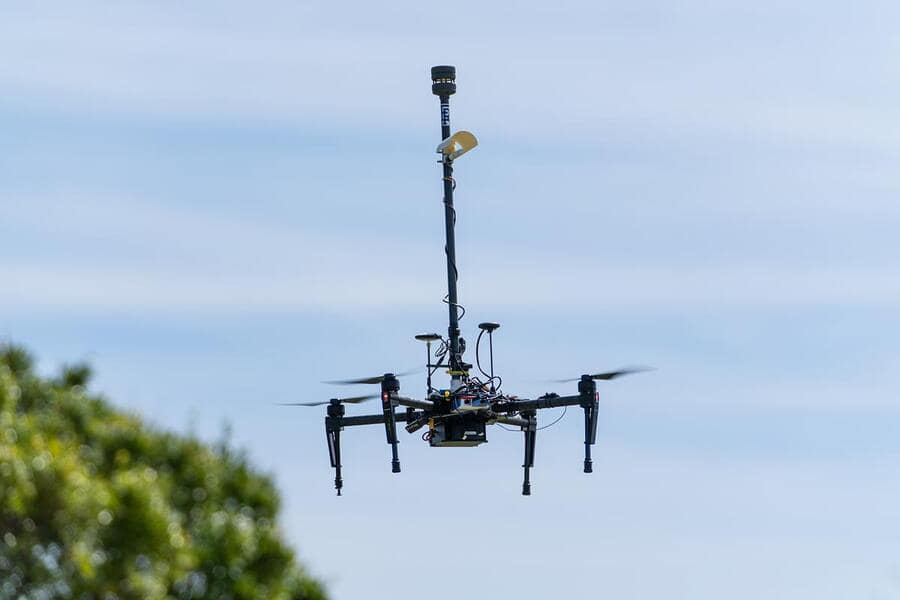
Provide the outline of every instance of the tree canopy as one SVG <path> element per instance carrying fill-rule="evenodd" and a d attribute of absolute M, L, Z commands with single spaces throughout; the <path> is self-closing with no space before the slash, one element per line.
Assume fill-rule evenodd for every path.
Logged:
<path fill-rule="evenodd" d="M 324 600 L 324 589 L 300 567 L 276 527 L 280 498 L 270 478 L 255 471 L 243 453 L 234 450 L 226 440 L 210 446 L 191 436 L 162 431 L 147 425 L 137 416 L 113 408 L 106 400 L 85 390 L 91 371 L 84 365 L 70 366 L 53 379 L 37 375 L 28 353 L 16 346 L 1 346 L 0 351 L 0 598 L 42 599 L 61 598 L 109 600 L 142 599 Z"/>

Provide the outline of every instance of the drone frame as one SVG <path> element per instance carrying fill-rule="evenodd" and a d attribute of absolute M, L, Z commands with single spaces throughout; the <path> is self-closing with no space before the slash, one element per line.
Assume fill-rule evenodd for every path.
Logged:
<path fill-rule="evenodd" d="M 435 424 L 445 420 L 477 419 L 485 425 L 498 423 L 519 427 L 524 435 L 523 483 L 522 495 L 531 495 L 530 470 L 534 464 L 538 410 L 580 405 L 584 415 L 584 454 L 583 471 L 590 474 L 593 470 L 591 448 L 596 442 L 599 402 L 595 380 L 612 378 L 632 371 L 618 371 L 596 375 L 584 374 L 578 381 L 578 394 L 566 396 L 549 393 L 534 399 L 523 399 L 501 395 L 495 396 L 488 409 L 470 413 L 466 416 L 453 412 L 450 398 L 432 393 L 431 376 L 438 367 L 446 366 L 451 379 L 451 390 L 458 390 L 468 379 L 468 372 L 472 365 L 465 363 L 462 358 L 465 346 L 460 337 L 454 228 L 456 217 L 453 201 L 455 182 L 453 175 L 453 160 L 474 148 L 477 142 L 472 134 L 463 131 L 451 136 L 449 99 L 456 91 L 456 71 L 454 66 L 436 66 L 431 69 L 432 91 L 440 99 L 441 129 L 442 141 L 437 150 L 441 155 L 445 224 L 448 292 L 445 301 L 448 305 L 449 324 L 446 345 L 447 365 L 443 365 L 443 358 L 435 365 L 431 363 L 431 343 L 442 338 L 436 334 L 423 334 L 415 337 L 428 344 L 428 401 L 401 396 L 398 376 L 387 372 L 383 376 L 338 383 L 380 383 L 382 414 L 347 416 L 341 399 L 333 399 L 328 403 L 325 425 L 330 462 L 335 472 L 334 486 L 339 497 L 343 488 L 341 442 L 341 431 L 347 427 L 383 424 L 387 442 L 391 447 L 391 471 L 398 474 L 401 470 L 398 452 L 397 423 L 406 423 L 407 432 L 412 433 L 428 424 L 432 430 Z M 490 334 L 500 325 L 483 322 L 480 328 Z M 494 392 L 493 351 L 491 343 L 491 392 Z"/>
<path fill-rule="evenodd" d="M 382 414 L 346 416 L 344 405 L 336 398 L 329 403 L 325 420 L 326 434 L 331 465 L 335 470 L 335 488 L 339 496 L 343 487 L 340 436 L 344 427 L 384 424 L 387 443 L 391 445 L 392 461 L 392 472 L 397 473 L 401 472 L 397 446 L 398 442 L 396 423 L 406 422 L 408 433 L 413 433 L 430 421 L 460 417 L 440 404 L 435 402 L 404 397 L 399 394 L 399 381 L 395 375 L 387 373 L 382 376 L 381 388 Z M 506 399 L 492 405 L 488 414 L 484 416 L 486 424 L 497 423 L 520 427 L 524 434 L 524 477 L 522 495 L 531 495 L 530 471 L 534 463 L 538 410 L 572 406 L 581 406 L 584 412 L 584 473 L 592 473 L 591 446 L 596 443 L 597 420 L 599 400 L 595 382 L 591 375 L 583 375 L 579 381 L 577 395 L 566 396 L 550 393 L 534 399 Z M 405 412 L 396 412 L 399 406 L 406 407 Z"/>

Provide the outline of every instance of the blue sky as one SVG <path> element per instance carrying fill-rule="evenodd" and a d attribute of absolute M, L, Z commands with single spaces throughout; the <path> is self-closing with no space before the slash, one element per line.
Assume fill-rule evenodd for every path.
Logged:
<path fill-rule="evenodd" d="M 900 598 L 900 377 L 898 157 L 900 152 L 899 5 L 887 2 L 649 2 L 347 3 L 82 3 L 52 7 L 12 1 L 0 8 L 0 282 L 0 337 L 30 346 L 46 371 L 82 358 L 96 365 L 95 389 L 162 425 L 215 438 L 226 421 L 258 465 L 274 473 L 285 496 L 283 525 L 302 557 L 341 600 L 379 593 L 397 598 L 497 597 L 544 598 L 553 593 L 630 598 Z M 549 390 L 544 380 L 632 364 L 654 364 L 656 372 L 604 384 L 595 474 L 581 474 L 580 416 L 574 412 L 539 435 L 533 497 L 520 497 L 521 436 L 498 430 L 477 450 L 431 450 L 413 436 L 401 438 L 402 475 L 389 473 L 389 451 L 378 428 L 349 431 L 345 438 L 346 497 L 334 498 L 319 412 L 275 408 L 271 402 L 322 399 L 334 393 L 319 381 L 404 369 L 422 362 L 413 334 L 446 328 L 440 176 L 433 151 L 439 137 L 437 102 L 429 90 L 428 67 L 448 63 L 459 67 L 452 124 L 475 132 L 482 145 L 457 164 L 458 256 L 464 334 L 473 339 L 478 321 L 498 320 L 495 353 L 506 390 L 528 396 Z M 424 383 L 411 376 L 403 389 L 414 395 Z"/>

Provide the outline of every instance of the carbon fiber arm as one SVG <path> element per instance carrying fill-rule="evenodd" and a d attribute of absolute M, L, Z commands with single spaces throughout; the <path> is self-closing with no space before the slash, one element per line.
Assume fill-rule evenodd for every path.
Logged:
<path fill-rule="evenodd" d="M 513 400 L 494 404 L 490 409 L 495 413 L 509 413 L 567 406 L 581 405 L 584 401 L 584 396 L 580 395 L 568 396 L 559 396 L 555 394 L 548 394 L 536 399 L 531 399 Z"/>

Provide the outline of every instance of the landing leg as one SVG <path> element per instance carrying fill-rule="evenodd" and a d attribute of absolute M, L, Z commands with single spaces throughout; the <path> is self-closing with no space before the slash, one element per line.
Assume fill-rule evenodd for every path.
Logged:
<path fill-rule="evenodd" d="M 329 451 L 331 461 L 331 465 L 335 470 L 335 487 L 338 496 L 341 496 L 341 491 L 343 484 L 341 473 L 340 433 L 340 428 L 333 431 L 326 431 L 327 435 Z"/>
<path fill-rule="evenodd" d="M 585 447 L 584 473 L 592 473 L 592 469 L 591 446 L 595 444 L 596 438 L 597 420 L 599 405 L 596 393 L 596 382 L 589 376 L 583 376 L 578 386 L 581 397 L 580 406 L 584 409 L 585 439 L 584 443 Z"/>
<path fill-rule="evenodd" d="M 524 469 L 524 478 L 522 490 L 522 495 L 526 496 L 531 495 L 530 470 L 534 463 L 536 435 L 536 411 L 525 411 L 521 414 L 528 420 L 528 425 L 523 428 L 525 442 L 523 467 Z"/>
<path fill-rule="evenodd" d="M 398 442 L 396 430 L 396 423 L 394 406 L 391 397 L 391 392 L 396 393 L 400 390 L 399 382 L 393 374 L 386 374 L 381 384 L 381 388 L 382 404 L 387 442 L 391 445 L 392 453 L 392 472 L 397 473 L 401 472 L 397 446 Z"/>
<path fill-rule="evenodd" d="M 331 465 L 335 470 L 335 488 L 339 497 L 343 486 L 341 471 L 341 459 L 340 436 L 342 425 L 342 419 L 345 413 L 343 405 L 334 400 L 328 407 L 326 421 L 326 434 Z"/>
<path fill-rule="evenodd" d="M 595 443 L 597 419 L 597 402 L 592 400 L 590 406 L 584 408 L 585 432 L 584 453 L 585 451 L 584 468 L 584 473 L 592 473 L 592 469 L 591 446 Z"/>

